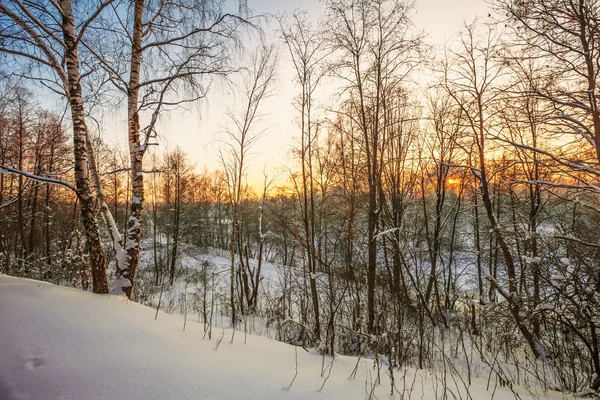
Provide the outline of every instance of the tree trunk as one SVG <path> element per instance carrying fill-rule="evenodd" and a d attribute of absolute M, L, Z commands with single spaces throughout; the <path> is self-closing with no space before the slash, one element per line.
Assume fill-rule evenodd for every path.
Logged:
<path fill-rule="evenodd" d="M 60 5 L 63 12 L 62 28 L 63 32 L 65 47 L 68 84 L 68 98 L 70 106 L 73 125 L 74 159 L 75 159 L 74 170 L 76 193 L 80 204 L 81 220 L 84 227 L 90 257 L 89 257 L 92 275 L 92 289 L 94 293 L 108 293 L 105 259 L 101 242 L 100 235 L 93 208 L 93 198 L 90 191 L 88 171 L 88 164 L 86 144 L 88 139 L 88 131 L 85 120 L 85 115 L 81 84 L 78 51 L 76 41 L 75 21 L 72 10 L 71 0 L 60 0 Z"/>
<path fill-rule="evenodd" d="M 127 92 L 128 124 L 128 138 L 130 154 L 131 178 L 132 195 L 130 216 L 127 222 L 127 229 L 125 237 L 126 263 L 126 269 L 118 270 L 117 277 L 129 280 L 129 286 L 123 288 L 129 299 L 139 262 L 140 243 L 142 236 L 142 216 L 144 196 L 142 162 L 144 149 L 141 145 L 139 132 L 140 128 L 138 102 L 142 52 L 143 24 L 144 0 L 135 0 L 134 4 L 132 45 L 129 82 Z M 122 284 L 128 284 L 124 279 Z"/>

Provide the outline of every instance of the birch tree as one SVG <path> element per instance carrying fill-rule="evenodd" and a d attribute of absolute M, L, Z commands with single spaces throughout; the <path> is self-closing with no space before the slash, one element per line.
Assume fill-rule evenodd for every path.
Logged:
<path fill-rule="evenodd" d="M 73 134 L 75 188 L 78 199 L 89 252 L 93 283 L 92 288 L 95 293 L 108 293 L 108 285 L 106 271 L 106 262 L 101 243 L 99 230 L 93 207 L 93 197 L 90 187 L 87 157 L 88 128 L 86 122 L 86 111 L 82 86 L 82 80 L 90 71 L 82 69 L 80 57 L 80 45 L 89 27 L 113 1 L 73 3 L 69 0 L 52 1 L 43 7 L 35 3 L 16 1 L 7 2 L 3 0 L 0 4 L 0 50 L 13 64 L 23 67 L 31 64 L 33 77 L 55 92 L 66 97 L 70 109 Z"/>
<path fill-rule="evenodd" d="M 142 214 L 144 202 L 144 182 L 143 159 L 149 145 L 156 144 L 157 126 L 161 114 L 171 109 L 192 103 L 205 97 L 212 81 L 217 77 L 225 77 L 239 69 L 232 62 L 232 56 L 239 47 L 239 31 L 250 23 L 239 16 L 222 12 L 221 1 L 198 1 L 190 0 L 175 2 L 163 0 L 134 0 L 131 5 L 127 2 L 116 2 L 111 8 L 111 17 L 98 27 L 96 33 L 110 36 L 107 40 L 91 40 L 83 42 L 87 50 L 92 54 L 108 76 L 116 91 L 125 97 L 127 106 L 127 135 L 129 147 L 131 186 L 130 214 L 125 235 L 121 247 L 127 254 L 117 266 L 117 279 L 113 292 L 118 293 L 124 286 L 126 294 L 130 295 L 139 261 L 140 242 L 142 237 Z"/>

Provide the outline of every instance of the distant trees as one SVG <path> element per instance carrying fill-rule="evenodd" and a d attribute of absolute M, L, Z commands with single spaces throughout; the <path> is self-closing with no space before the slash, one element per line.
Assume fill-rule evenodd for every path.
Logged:
<path fill-rule="evenodd" d="M 8 273 L 33 276 L 39 279 L 49 279 L 62 282 L 63 278 L 73 273 L 67 281 L 73 279 L 80 271 L 74 267 L 71 257 L 66 254 L 74 249 L 72 232 L 60 229 L 74 224 L 71 214 L 74 200 L 71 190 L 52 184 L 53 179 L 61 179 L 67 172 L 72 159 L 70 155 L 71 151 L 63 124 L 57 115 L 35 106 L 31 99 L 31 94 L 15 85 L 15 90 L 5 95 L 0 106 L 0 218 L 3 228 L 0 237 L 0 264 L 3 271 Z M 30 179 L 18 172 L 24 170 L 29 171 L 38 179 Z M 63 277 L 57 265 L 65 269 Z"/>
<path fill-rule="evenodd" d="M 166 153 L 164 157 L 162 173 L 164 207 L 166 207 L 167 253 L 167 262 L 169 273 L 169 284 L 173 285 L 175 277 L 176 265 L 180 251 L 180 243 L 186 222 L 184 210 L 185 205 L 190 202 L 193 164 L 188 163 L 187 156 L 180 147 Z"/>

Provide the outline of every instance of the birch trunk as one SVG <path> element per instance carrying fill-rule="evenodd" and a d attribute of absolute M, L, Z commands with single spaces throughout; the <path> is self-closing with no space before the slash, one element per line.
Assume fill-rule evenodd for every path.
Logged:
<path fill-rule="evenodd" d="M 144 0 L 136 0 L 134 11 L 134 25 L 130 79 L 128 91 L 128 133 L 130 153 L 132 193 L 131 212 L 127 225 L 126 242 L 126 248 L 128 264 L 127 278 L 133 283 L 139 260 L 140 243 L 142 235 L 142 215 L 144 195 L 142 161 L 144 151 L 140 144 L 138 102 L 142 49 Z M 127 296 L 131 298 L 131 285 L 126 291 Z"/>
<path fill-rule="evenodd" d="M 131 212 L 127 224 L 124 247 L 126 254 L 125 260 L 117 270 L 117 280 L 113 293 L 120 293 L 122 287 L 127 297 L 131 298 L 131 291 L 139 261 L 140 242 L 142 235 L 142 216 L 144 193 L 143 182 L 142 161 L 145 148 L 140 144 L 140 127 L 138 105 L 142 51 L 143 27 L 144 0 L 134 0 L 134 18 L 129 81 L 127 91 L 128 129 L 128 137 L 130 156 L 132 197 L 131 202 Z"/>
<path fill-rule="evenodd" d="M 80 83 L 80 70 L 76 38 L 77 38 L 71 0 L 60 0 L 60 6 L 62 10 L 62 26 L 65 48 L 65 60 L 67 72 L 67 91 L 71 112 L 73 127 L 74 157 L 74 173 L 76 192 L 80 206 L 82 225 L 83 223 L 88 248 L 92 277 L 92 289 L 94 293 L 108 293 L 108 286 L 105 259 L 93 207 L 93 198 L 90 191 L 87 152 L 88 129 L 85 120 L 85 115 L 81 84 Z"/>

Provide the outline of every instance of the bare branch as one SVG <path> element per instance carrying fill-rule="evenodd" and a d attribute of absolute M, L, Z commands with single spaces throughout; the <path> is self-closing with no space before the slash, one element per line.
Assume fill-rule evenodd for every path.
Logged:
<path fill-rule="evenodd" d="M 71 190 L 76 193 L 77 191 L 74 185 L 64 181 L 58 179 L 40 176 L 16 169 L 2 165 L 0 165 L 0 173 L 5 174 L 11 174 L 20 175 L 39 182 L 50 184 L 54 184 L 63 186 Z"/>

